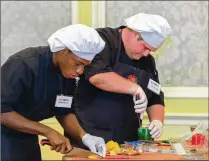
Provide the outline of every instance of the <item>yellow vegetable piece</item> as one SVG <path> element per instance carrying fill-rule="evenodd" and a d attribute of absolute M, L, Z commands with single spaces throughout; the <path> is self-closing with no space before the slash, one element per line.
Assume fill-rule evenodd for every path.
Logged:
<path fill-rule="evenodd" d="M 111 150 L 109 153 L 110 156 L 118 155 L 115 153 L 116 152 Z"/>
<path fill-rule="evenodd" d="M 111 140 L 112 141 L 110 141 L 106 143 L 107 151 L 108 151 L 112 150 L 116 148 L 120 148 L 118 143 Z"/>
<path fill-rule="evenodd" d="M 98 159 L 100 158 L 96 155 L 89 155 L 88 158 L 91 159 Z"/>
<path fill-rule="evenodd" d="M 117 153 L 119 153 L 121 151 L 120 147 L 117 147 L 113 149 L 111 150 Z"/>

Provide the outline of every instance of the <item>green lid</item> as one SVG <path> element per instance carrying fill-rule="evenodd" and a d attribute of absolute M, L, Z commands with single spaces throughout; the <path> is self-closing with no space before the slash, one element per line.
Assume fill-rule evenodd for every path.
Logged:
<path fill-rule="evenodd" d="M 140 129 L 139 127 L 137 132 L 138 136 L 138 139 L 141 140 L 153 140 L 153 139 L 150 134 L 150 130 L 148 128 L 142 127 Z"/>

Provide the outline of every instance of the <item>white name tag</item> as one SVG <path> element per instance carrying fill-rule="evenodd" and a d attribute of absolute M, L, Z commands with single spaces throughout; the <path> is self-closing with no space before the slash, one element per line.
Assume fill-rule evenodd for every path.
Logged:
<path fill-rule="evenodd" d="M 71 107 L 73 97 L 61 95 L 56 97 L 55 107 L 72 108 Z"/>
<path fill-rule="evenodd" d="M 151 79 L 149 79 L 148 87 L 147 88 L 158 95 L 160 94 L 161 86 L 160 84 Z"/>

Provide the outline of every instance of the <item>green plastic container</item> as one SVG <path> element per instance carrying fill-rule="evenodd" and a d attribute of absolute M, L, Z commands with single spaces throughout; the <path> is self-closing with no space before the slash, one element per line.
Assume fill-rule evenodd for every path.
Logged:
<path fill-rule="evenodd" d="M 150 130 L 148 128 L 142 127 L 140 129 L 139 127 L 137 131 L 138 139 L 141 140 L 153 140 L 153 139 L 150 134 Z"/>

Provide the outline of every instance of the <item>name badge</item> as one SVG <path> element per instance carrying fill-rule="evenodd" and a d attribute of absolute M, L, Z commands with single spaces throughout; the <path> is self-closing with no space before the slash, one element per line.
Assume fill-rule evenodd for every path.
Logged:
<path fill-rule="evenodd" d="M 60 95 L 56 97 L 55 107 L 70 108 L 71 108 L 72 101 L 73 97 L 61 95 Z"/>
<path fill-rule="evenodd" d="M 149 79 L 148 87 L 147 88 L 158 95 L 160 94 L 161 86 L 160 84 L 151 79 Z"/>

